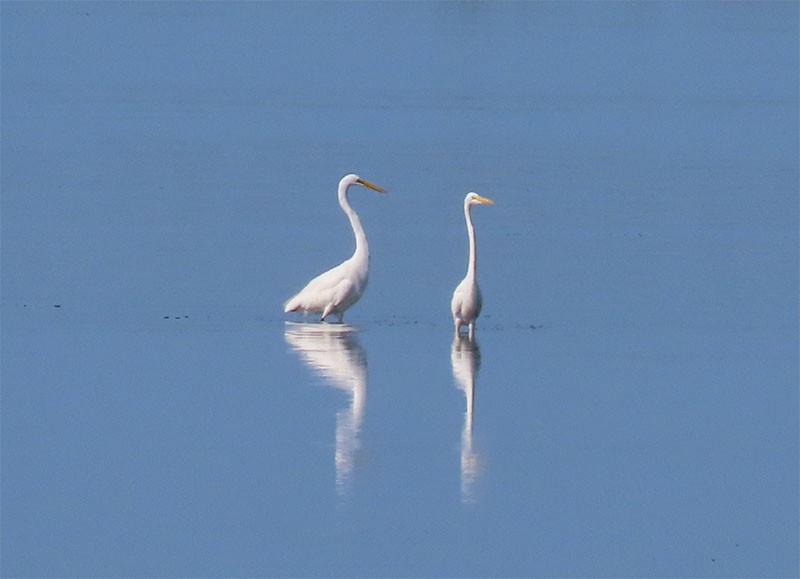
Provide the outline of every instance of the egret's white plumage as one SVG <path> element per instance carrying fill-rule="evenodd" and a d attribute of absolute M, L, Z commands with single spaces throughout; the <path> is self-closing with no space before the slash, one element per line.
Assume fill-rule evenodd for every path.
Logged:
<path fill-rule="evenodd" d="M 477 282 L 476 271 L 476 245 L 475 234 L 471 216 L 471 206 L 479 204 L 494 204 L 492 200 L 473 192 L 469 192 L 464 199 L 464 210 L 469 242 L 469 257 L 467 273 L 465 277 L 455 289 L 451 303 L 451 311 L 454 319 L 455 333 L 459 332 L 461 327 L 467 325 L 470 338 L 474 335 L 475 321 L 480 313 L 482 305 L 482 296 Z"/>
<path fill-rule="evenodd" d="M 347 196 L 348 188 L 352 185 L 360 185 L 382 193 L 387 192 L 380 187 L 354 174 L 349 174 L 341 179 L 338 188 L 338 196 L 339 204 L 349 220 L 355 236 L 356 247 L 353 256 L 344 262 L 312 279 L 303 289 L 285 303 L 285 312 L 300 311 L 304 313 L 320 313 L 323 321 L 331 314 L 336 315 L 341 322 L 344 312 L 360 299 L 367 285 L 369 269 L 369 250 L 366 236 L 357 214 L 351 207 Z"/>

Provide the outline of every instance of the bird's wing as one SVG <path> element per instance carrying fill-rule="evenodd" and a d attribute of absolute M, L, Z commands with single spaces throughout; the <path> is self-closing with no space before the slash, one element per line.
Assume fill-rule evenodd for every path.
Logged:
<path fill-rule="evenodd" d="M 348 278 L 344 277 L 339 282 L 328 294 L 329 297 L 322 313 L 323 318 L 327 317 L 332 312 L 337 311 L 341 312 L 338 308 L 344 304 L 344 310 L 349 306 L 354 288 L 353 282 Z"/>
<path fill-rule="evenodd" d="M 477 283 L 466 277 L 455 289 L 451 303 L 451 311 L 454 316 L 465 319 L 473 319 L 479 315 L 482 305 L 482 297 Z"/>
<path fill-rule="evenodd" d="M 347 300 L 354 288 L 354 282 L 349 278 L 343 278 L 336 286 L 333 290 L 333 294 L 331 300 L 332 306 L 337 307 Z"/>
<path fill-rule="evenodd" d="M 454 316 L 458 316 L 463 306 L 466 292 L 466 280 L 462 280 L 458 285 L 454 291 L 453 296 L 451 302 L 451 311 Z"/>
<path fill-rule="evenodd" d="M 315 277 L 302 289 L 294 296 L 287 301 L 285 305 L 285 311 L 292 311 L 299 309 L 310 311 L 321 311 L 330 303 L 338 285 L 346 275 L 345 264 L 343 263 Z"/>

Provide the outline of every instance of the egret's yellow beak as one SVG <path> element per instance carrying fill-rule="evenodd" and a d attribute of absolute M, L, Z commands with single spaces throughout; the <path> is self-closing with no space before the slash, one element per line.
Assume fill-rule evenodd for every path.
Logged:
<path fill-rule="evenodd" d="M 481 204 L 494 204 L 493 200 L 486 197 L 483 197 L 479 195 L 478 194 L 477 199 Z"/>
<path fill-rule="evenodd" d="M 359 178 L 356 182 L 366 187 L 374 190 L 381 193 L 386 193 L 386 190 L 375 184 L 363 178 Z"/>

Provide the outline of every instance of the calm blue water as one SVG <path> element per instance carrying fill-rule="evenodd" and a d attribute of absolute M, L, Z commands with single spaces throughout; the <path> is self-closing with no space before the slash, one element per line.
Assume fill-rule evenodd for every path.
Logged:
<path fill-rule="evenodd" d="M 570 576 L 786 577 L 798 575 L 798 70 L 799 6 L 795 3 L 1 3 L 2 45 L 2 448 L 1 574 L 8 577 L 341 576 Z M 387 197 L 362 189 L 350 193 L 373 250 L 370 287 L 340 327 L 304 324 L 282 315 L 282 302 L 314 275 L 349 256 L 354 241 L 335 199 L 337 181 L 352 171 L 391 190 Z M 465 272 L 467 245 L 461 203 L 471 189 L 497 201 L 474 209 L 484 307 L 475 343 L 453 339 L 449 295 Z"/>

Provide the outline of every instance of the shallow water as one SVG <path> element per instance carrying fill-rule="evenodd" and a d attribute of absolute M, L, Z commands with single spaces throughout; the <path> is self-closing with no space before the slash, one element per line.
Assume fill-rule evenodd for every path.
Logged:
<path fill-rule="evenodd" d="M 791 3 L 545 3 L 218 4 L 214 3 L 4 3 L 2 21 L 2 576 L 790 576 L 798 572 L 798 6 Z M 351 170 L 389 189 L 388 197 L 353 189 L 350 197 L 371 240 L 371 286 L 340 325 L 308 323 L 282 315 L 281 303 L 310 278 L 348 256 L 353 240 L 334 197 L 337 180 Z M 462 199 L 470 189 L 494 198 L 496 205 L 474 207 L 484 305 L 475 343 L 453 337 L 448 299 L 467 266 Z"/>

